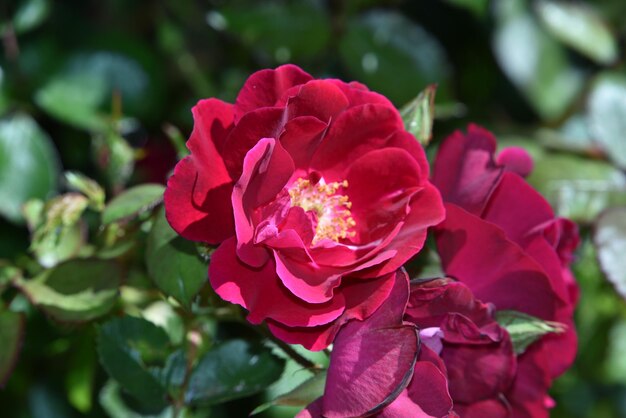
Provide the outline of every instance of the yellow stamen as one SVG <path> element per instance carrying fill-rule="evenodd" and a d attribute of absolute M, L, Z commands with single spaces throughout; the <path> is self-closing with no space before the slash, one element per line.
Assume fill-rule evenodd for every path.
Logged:
<path fill-rule="evenodd" d="M 300 207 L 307 211 L 312 211 L 316 214 L 317 220 L 317 224 L 315 230 L 315 235 L 312 243 L 315 244 L 321 240 L 326 238 L 336 241 L 343 239 L 354 237 L 356 233 L 350 230 L 357 224 L 351 215 L 350 209 L 352 205 L 347 196 L 337 193 L 340 188 L 347 188 L 348 184 L 347 180 L 326 184 L 322 179 L 316 184 L 312 184 L 310 180 L 299 178 L 288 191 L 291 198 L 291 205 Z"/>

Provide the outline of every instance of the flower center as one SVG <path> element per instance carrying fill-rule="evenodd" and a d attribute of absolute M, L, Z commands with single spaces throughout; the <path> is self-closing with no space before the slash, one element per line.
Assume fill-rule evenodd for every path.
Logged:
<path fill-rule="evenodd" d="M 312 184 L 310 180 L 300 178 L 289 188 L 289 194 L 291 198 L 291 205 L 300 207 L 307 211 L 313 211 L 317 217 L 317 223 L 313 240 L 313 245 L 322 239 L 327 238 L 337 242 L 340 239 L 351 238 L 355 236 L 355 232 L 350 229 L 356 225 L 356 223 L 351 215 L 350 209 L 352 204 L 347 197 L 337 192 L 341 188 L 345 189 L 349 186 L 347 181 L 326 184 L 322 178 L 317 184 Z"/>

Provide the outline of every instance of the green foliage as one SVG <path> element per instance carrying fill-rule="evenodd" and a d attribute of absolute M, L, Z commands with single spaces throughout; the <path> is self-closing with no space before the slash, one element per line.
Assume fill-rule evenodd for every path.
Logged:
<path fill-rule="evenodd" d="M 436 90 L 436 85 L 430 85 L 413 100 L 403 107 L 400 112 L 404 122 L 406 130 L 413 134 L 420 143 L 425 146 L 429 143 L 432 137 L 432 132 L 435 113 L 435 107 L 434 102 Z"/>
<path fill-rule="evenodd" d="M 194 297 L 207 281 L 207 265 L 202 261 L 194 244 L 181 238 L 169 225 L 165 218 L 164 213 L 161 209 L 148 237 L 145 256 L 148 272 L 159 289 L 169 296 L 173 297 L 185 306 L 189 307 Z"/>
<path fill-rule="evenodd" d="M 59 170 L 56 153 L 48 136 L 37 124 L 32 118 L 24 114 L 16 114 L 0 119 L 0 215 L 16 222 L 22 221 L 21 207 L 28 199 L 35 198 L 45 199 L 57 189 Z"/>
<path fill-rule="evenodd" d="M 530 345 L 538 340 L 543 336 L 550 333 L 560 333 L 565 331 L 565 325 L 540 319 L 524 313 L 515 311 L 506 310 L 496 312 L 496 320 L 502 327 L 506 329 L 510 336 L 513 344 L 514 351 L 519 355 L 523 354 Z"/>
<path fill-rule="evenodd" d="M 210 350 L 201 357 L 190 376 L 184 400 L 189 403 L 213 404 L 248 396 L 261 391 L 280 377 L 284 366 L 284 360 L 272 354 L 270 349 L 252 341 L 240 339 L 235 339 L 216 346 Z"/>
<path fill-rule="evenodd" d="M 21 345 L 24 331 L 24 319 L 22 314 L 2 309 L 0 312 L 0 341 L 2 341 L 2 350 L 0 350 L 0 388 L 5 385 L 16 363 L 19 354 L 19 350 Z"/>
<path fill-rule="evenodd" d="M 617 207 L 609 210 L 605 212 L 598 218 L 594 233 L 594 241 L 597 248 L 597 254 L 600 265 L 607 277 L 621 296 L 626 298 L 626 260 L 624 256 L 626 253 L 626 207 Z"/>
<path fill-rule="evenodd" d="M 164 330 L 148 321 L 143 319 L 127 316 L 112 320 L 102 325 L 99 331 L 97 347 L 101 363 L 107 372 L 124 390 L 143 403 L 161 408 L 166 406 L 166 389 L 159 378 L 159 370 L 150 364 L 164 360 L 169 340 Z"/>
<path fill-rule="evenodd" d="M 134 187 L 127 190 L 110 201 L 105 208 L 102 214 L 102 223 L 105 225 L 114 222 L 133 218 L 152 209 L 162 201 L 164 189 L 163 185 L 155 184 L 145 184 L 143 185 Z"/>
<path fill-rule="evenodd" d="M 31 301 L 46 313 L 56 320 L 64 322 L 79 322 L 88 321 L 106 314 L 115 304 L 118 294 L 118 288 L 122 278 L 121 273 L 114 262 L 94 259 L 74 259 L 66 262 L 44 271 L 32 279 L 18 279 L 16 284 L 28 297 Z"/>

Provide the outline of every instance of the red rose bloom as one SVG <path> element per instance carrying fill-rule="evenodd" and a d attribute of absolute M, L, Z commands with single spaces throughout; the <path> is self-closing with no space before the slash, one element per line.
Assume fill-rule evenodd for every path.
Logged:
<path fill-rule="evenodd" d="M 330 343 L 341 324 L 352 318 L 363 319 L 372 314 L 388 296 L 394 282 L 393 272 L 422 248 L 428 227 L 441 222 L 444 212 L 438 190 L 428 182 L 429 168 L 422 148 L 404 128 L 399 114 L 388 100 L 357 83 L 348 84 L 337 80 L 316 80 L 296 66 L 288 65 L 274 70 L 259 71 L 248 79 L 233 105 L 215 99 L 201 100 L 193 110 L 195 126 L 187 145 L 192 154 L 178 163 L 165 193 L 166 216 L 172 227 L 187 239 L 220 245 L 212 256 L 209 271 L 210 282 L 220 297 L 247 308 L 249 322 L 257 323 L 266 320 L 273 333 L 289 343 L 300 343 L 311 349 L 322 349 Z"/>
<path fill-rule="evenodd" d="M 479 299 L 492 304 L 499 310 L 509 309 L 526 313 L 546 320 L 559 322 L 568 326 L 565 333 L 548 335 L 530 347 L 518 360 L 518 372 L 512 388 L 507 397 L 512 407 L 513 417 L 548 417 L 548 408 L 552 403 L 546 393 L 553 379 L 565 371 L 573 362 L 576 352 L 576 336 L 573 324 L 573 312 L 577 297 L 577 288 L 569 269 L 572 253 L 579 241 L 575 223 L 565 219 L 556 218 L 548 203 L 522 178 L 531 171 L 532 161 L 526 152 L 516 148 L 505 150 L 495 159 L 496 140 L 490 133 L 478 127 L 469 125 L 467 136 L 457 132 L 442 144 L 436 160 L 433 181 L 441 191 L 446 204 L 447 218 L 436 230 L 436 240 L 445 273 L 466 284 Z"/>

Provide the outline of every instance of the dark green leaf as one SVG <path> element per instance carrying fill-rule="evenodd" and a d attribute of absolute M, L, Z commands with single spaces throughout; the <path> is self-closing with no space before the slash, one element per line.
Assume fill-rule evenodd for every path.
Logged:
<path fill-rule="evenodd" d="M 493 43 L 494 53 L 503 71 L 526 97 L 530 103 L 544 119 L 554 119 L 560 117 L 582 89 L 583 79 L 582 74 L 570 66 L 564 49 L 554 39 L 544 32 L 527 9 L 524 0 L 502 0 L 494 3 L 498 24 Z"/>
<path fill-rule="evenodd" d="M 612 64 L 618 56 L 618 48 L 617 43 L 612 33 L 597 13 L 586 4 L 566 2 L 561 0 L 541 0 L 535 3 L 537 12 L 545 26 L 553 35 L 566 44 L 600 64 Z"/>
<path fill-rule="evenodd" d="M 189 307 L 194 297 L 207 281 L 207 267 L 199 255 L 193 243 L 184 239 L 171 229 L 165 218 L 163 209 L 158 215 L 148 238 L 145 256 L 149 274 L 153 279 L 158 287 L 167 295 L 175 298 L 185 306 Z"/>
<path fill-rule="evenodd" d="M 0 309 L 0 340 L 2 343 L 2 347 L 0 350 L 0 388 L 4 387 L 17 361 L 21 346 L 25 326 L 23 314 Z"/>
<path fill-rule="evenodd" d="M 351 20 L 348 24 L 346 33 L 339 46 L 341 58 L 352 76 L 365 83 L 372 89 L 385 95 L 397 103 L 405 103 L 412 99 L 414 92 L 434 82 L 439 85 L 439 95 L 445 97 L 447 93 L 447 79 L 450 73 L 450 69 L 445 52 L 437 40 L 419 26 L 397 12 L 377 11 Z"/>
<path fill-rule="evenodd" d="M 588 113 L 590 128 L 593 137 L 601 146 L 612 161 L 622 169 L 626 169 L 626 76 L 611 73 L 601 76 L 594 84 L 593 89 L 588 99 Z"/>
<path fill-rule="evenodd" d="M 125 219 L 132 218 L 142 213 L 150 210 L 161 202 L 165 188 L 159 184 L 144 184 L 127 190 L 110 201 L 102 213 L 102 220 L 103 224 L 108 224 Z"/>
<path fill-rule="evenodd" d="M 417 97 L 402 108 L 400 112 L 404 122 L 406 130 L 413 134 L 422 145 L 427 145 L 430 141 L 432 137 L 432 131 L 435 112 L 434 100 L 437 87 L 436 85 L 429 85 L 426 89 L 421 92 Z"/>
<path fill-rule="evenodd" d="M 101 363 L 109 375 L 118 382 L 123 389 L 138 400 L 148 405 L 158 405 L 164 407 L 166 391 L 157 372 L 150 369 L 150 363 L 157 361 L 163 361 L 170 340 L 163 329 L 144 319 L 126 316 L 114 319 L 102 325 L 99 332 L 97 346 Z"/>
<path fill-rule="evenodd" d="M 17 283 L 33 303 L 37 305 L 48 314 L 59 321 L 76 322 L 88 321 L 106 314 L 114 305 L 118 296 L 118 288 L 121 281 L 121 274 L 115 262 L 91 259 L 78 259 L 65 262 L 45 271 L 33 279 L 29 280 L 20 279 Z"/>
<path fill-rule="evenodd" d="M 99 396 L 100 404 L 109 417 L 114 418 L 172 418 L 173 414 L 173 411 L 171 407 L 164 408 L 161 412 L 155 414 L 153 413 L 141 413 L 136 411 L 129 406 L 122 395 L 120 386 L 113 380 L 109 380 L 102 389 Z"/>
<path fill-rule="evenodd" d="M 514 350 L 518 355 L 524 353 L 528 346 L 540 339 L 543 336 L 550 333 L 561 333 L 565 331 L 565 326 L 559 323 L 543 320 L 521 312 L 505 310 L 496 312 L 496 320 L 502 327 L 506 329 L 510 336 L 513 344 Z"/>
<path fill-rule="evenodd" d="M 278 379 L 283 371 L 284 361 L 272 354 L 271 350 L 257 343 L 240 339 L 229 341 L 213 348 L 201 358 L 191 374 L 185 397 L 187 403 L 215 404 L 238 398 L 245 397 L 263 390 L 270 384 Z"/>
<path fill-rule="evenodd" d="M 59 166 L 56 153 L 49 138 L 29 116 L 18 114 L 11 117 L 0 120 L 0 214 L 15 222 L 22 222 L 21 207 L 28 199 L 34 198 L 45 199 L 56 190 L 59 172 Z"/>
<path fill-rule="evenodd" d="M 598 260 L 602 269 L 608 280 L 612 283 L 619 294 L 626 299 L 626 207 L 620 207 L 607 210 L 598 218 L 594 232 L 594 243 L 596 247 Z"/>
<path fill-rule="evenodd" d="M 303 407 L 311 403 L 321 396 L 323 395 L 326 381 L 327 373 L 324 371 L 314 375 L 314 376 L 300 384 L 292 390 L 284 394 L 277 397 L 273 400 L 258 407 L 250 415 L 258 414 L 271 406 L 296 406 Z"/>

